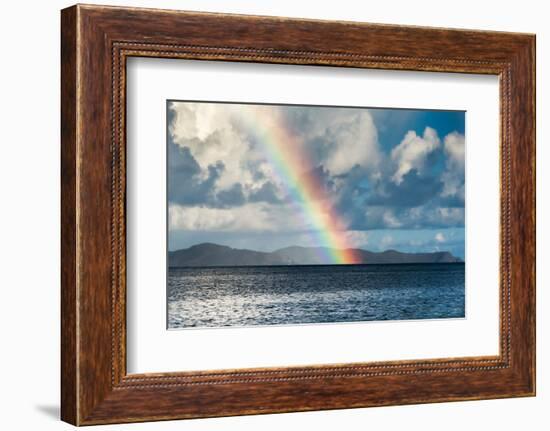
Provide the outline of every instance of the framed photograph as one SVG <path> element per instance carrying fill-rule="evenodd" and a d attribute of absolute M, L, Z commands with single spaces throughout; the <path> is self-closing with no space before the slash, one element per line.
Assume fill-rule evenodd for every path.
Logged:
<path fill-rule="evenodd" d="M 81 5 L 62 10 L 62 156 L 62 416 L 63 421 L 83 425 L 528 396 L 535 395 L 535 35 Z"/>

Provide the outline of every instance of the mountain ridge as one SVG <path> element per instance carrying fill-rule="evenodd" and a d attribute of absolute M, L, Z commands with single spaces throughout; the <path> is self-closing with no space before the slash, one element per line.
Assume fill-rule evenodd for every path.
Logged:
<path fill-rule="evenodd" d="M 168 252 L 169 267 L 228 266 L 265 266 L 288 265 L 320 265 L 334 263 L 326 256 L 330 255 L 330 249 L 325 247 L 313 247 L 291 246 L 278 249 L 272 252 L 265 252 L 246 249 L 239 249 L 213 243 L 200 243 L 187 248 Z M 422 263 L 459 263 L 464 261 L 447 251 L 442 251 L 422 253 L 407 253 L 392 249 L 376 252 L 360 249 L 353 249 L 355 253 L 361 260 L 358 264 L 399 264 Z"/>

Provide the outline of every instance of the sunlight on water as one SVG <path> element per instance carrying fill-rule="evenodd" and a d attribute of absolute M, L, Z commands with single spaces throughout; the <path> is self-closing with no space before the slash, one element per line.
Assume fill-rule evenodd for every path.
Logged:
<path fill-rule="evenodd" d="M 465 317 L 464 264 L 417 264 L 410 265 L 338 265 L 267 267 L 187 268 L 170 268 L 168 280 L 168 328 L 269 325 L 414 319 L 451 318 Z"/>

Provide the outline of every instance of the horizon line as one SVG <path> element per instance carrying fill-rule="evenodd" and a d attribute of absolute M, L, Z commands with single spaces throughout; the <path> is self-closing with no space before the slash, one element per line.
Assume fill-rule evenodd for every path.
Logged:
<path fill-rule="evenodd" d="M 273 253 L 284 249 L 291 248 L 317 249 L 348 250 L 359 250 L 374 253 L 383 253 L 393 251 L 400 253 L 409 254 L 448 253 L 455 257 L 460 258 L 463 262 L 465 259 L 452 253 L 451 251 L 447 250 L 421 251 L 404 251 L 394 248 L 390 248 L 378 251 L 358 247 L 342 249 L 336 249 L 324 246 L 311 246 L 291 245 L 277 248 L 270 251 L 257 250 L 252 248 L 239 248 L 222 244 L 206 241 L 190 245 L 190 246 L 173 250 L 167 249 L 169 253 L 190 249 L 190 248 L 202 245 L 212 245 L 222 247 L 226 247 L 235 250 L 245 250 L 260 253 Z"/>

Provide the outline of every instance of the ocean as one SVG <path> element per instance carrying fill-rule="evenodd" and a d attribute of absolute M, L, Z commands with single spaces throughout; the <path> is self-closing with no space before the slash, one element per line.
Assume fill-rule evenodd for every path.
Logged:
<path fill-rule="evenodd" d="M 435 264 L 333 265 L 289 266 L 208 267 L 168 268 L 168 329 L 212 327 L 301 324 L 419 319 L 465 318 L 465 267 L 463 263 Z"/>

